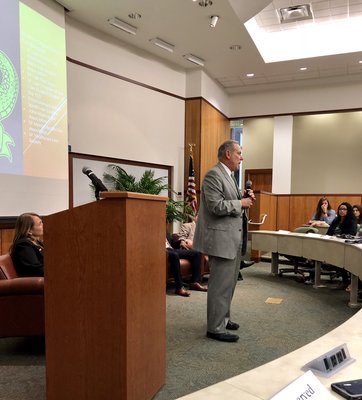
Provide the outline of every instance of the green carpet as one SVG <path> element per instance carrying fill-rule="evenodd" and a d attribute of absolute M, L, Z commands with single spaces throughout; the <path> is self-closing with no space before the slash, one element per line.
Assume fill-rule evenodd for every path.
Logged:
<path fill-rule="evenodd" d="M 292 351 L 312 341 L 328 332 L 352 316 L 358 311 L 347 306 L 349 296 L 348 292 L 333 290 L 327 288 L 315 289 L 311 286 L 296 282 L 293 275 L 286 275 L 282 278 L 270 276 L 270 264 L 259 263 L 243 271 L 244 281 L 239 281 L 233 298 L 231 319 L 241 325 L 238 333 L 241 339 L 236 343 L 226 343 L 214 341 L 206 338 L 206 293 L 191 292 L 191 298 L 182 298 L 174 295 L 170 286 L 167 298 L 167 371 L 166 384 L 155 397 L 155 400 L 171 400 L 229 378 L 261 365 Z M 269 297 L 282 299 L 281 304 L 266 304 L 265 302 Z"/>
<path fill-rule="evenodd" d="M 349 295 L 344 291 L 338 291 L 327 288 L 318 289 L 296 282 L 290 275 L 279 278 L 270 275 L 270 264 L 259 263 L 243 271 L 244 280 L 238 282 L 232 305 L 232 320 L 242 325 L 238 332 L 240 339 L 238 343 L 224 343 L 206 339 L 206 293 L 198 292 L 191 292 L 191 297 L 185 298 L 174 295 L 172 285 L 168 289 L 166 298 L 167 304 L 167 360 L 166 383 L 153 400 L 171 400 L 239 374 L 277 358 L 323 335 L 342 323 L 358 311 L 347 306 Z M 0 400 L 45 400 L 45 370 L 44 341 L 39 339 L 19 338 L 0 339 Z M 267 298 L 282 298 L 281 304 L 266 304 Z"/>

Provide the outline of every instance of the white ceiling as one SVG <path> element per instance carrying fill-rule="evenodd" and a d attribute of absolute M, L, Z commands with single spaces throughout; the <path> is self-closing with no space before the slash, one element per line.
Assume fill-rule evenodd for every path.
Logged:
<path fill-rule="evenodd" d="M 200 68 L 186 60 L 183 55 L 191 53 L 205 60 L 204 71 L 222 85 L 228 93 L 235 93 L 309 85 L 337 84 L 339 82 L 362 80 L 362 52 L 319 57 L 265 64 L 243 24 L 249 19 L 263 11 L 257 18 L 258 23 L 265 28 L 274 30 L 280 27 L 275 11 L 282 7 L 304 4 L 307 2 L 292 0 L 212 0 L 212 4 L 205 7 L 199 5 L 199 0 L 55 0 L 69 9 L 68 17 L 80 21 L 116 38 L 121 41 L 150 53 L 184 69 Z M 308 2 L 312 6 L 314 18 L 323 20 L 345 16 L 349 17 L 362 15 L 362 0 L 317 0 Z M 108 19 L 115 17 L 137 27 L 137 35 L 130 35 L 108 24 Z M 149 40 L 156 37 L 176 46 L 173 53 L 161 49 L 152 44 Z M 219 20 L 215 28 L 208 26 L 211 15 L 219 15 Z M 129 17 L 129 13 L 139 13 L 142 17 L 135 21 Z M 228 49 L 233 45 L 241 45 L 241 50 L 235 51 Z M 293 24 L 283 24 L 282 29 L 287 29 Z M 253 78 L 246 77 L 246 73 L 255 73 Z M 299 67 L 308 67 L 306 71 L 300 71 Z"/>

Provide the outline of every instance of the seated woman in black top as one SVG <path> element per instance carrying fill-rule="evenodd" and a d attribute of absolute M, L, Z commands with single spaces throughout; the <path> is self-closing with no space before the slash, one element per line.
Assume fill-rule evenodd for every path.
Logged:
<path fill-rule="evenodd" d="M 357 229 L 357 220 L 353 212 L 353 208 L 351 204 L 347 202 L 342 202 L 338 207 L 337 213 L 337 217 L 333 221 L 330 226 L 326 234 L 330 236 L 343 235 L 356 235 Z M 333 267 L 333 269 L 338 270 L 342 277 L 342 283 L 335 288 L 337 289 L 346 289 L 350 283 L 350 279 L 349 274 L 345 269 L 338 267 Z"/>
<path fill-rule="evenodd" d="M 338 207 L 337 213 L 337 217 L 333 220 L 326 234 L 330 236 L 343 235 L 356 235 L 357 229 L 357 220 L 353 212 L 353 208 L 351 204 L 347 202 L 342 202 Z"/>
<path fill-rule="evenodd" d="M 43 243 L 41 239 L 43 235 L 43 224 L 40 216 L 34 213 L 24 213 L 17 218 L 13 242 L 10 248 L 10 254 L 18 275 L 21 277 L 40 276 L 44 276 L 43 253 Z"/>

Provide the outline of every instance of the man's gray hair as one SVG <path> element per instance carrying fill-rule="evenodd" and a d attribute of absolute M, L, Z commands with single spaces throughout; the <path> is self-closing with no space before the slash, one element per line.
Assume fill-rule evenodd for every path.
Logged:
<path fill-rule="evenodd" d="M 225 154 L 227 150 L 231 151 L 233 150 L 235 145 L 239 145 L 239 142 L 238 142 L 234 140 L 226 140 L 225 142 L 221 144 L 218 150 L 218 160 L 220 161 L 225 158 Z"/>

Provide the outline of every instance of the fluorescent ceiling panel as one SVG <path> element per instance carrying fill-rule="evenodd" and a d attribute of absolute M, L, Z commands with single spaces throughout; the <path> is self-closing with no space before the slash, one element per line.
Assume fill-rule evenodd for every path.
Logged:
<path fill-rule="evenodd" d="M 251 19 L 244 24 L 265 62 L 268 63 L 338 54 L 342 54 L 362 51 L 362 17 L 351 17 L 334 21 L 296 25 L 291 29 L 269 32 L 259 27 L 255 18 Z"/>

